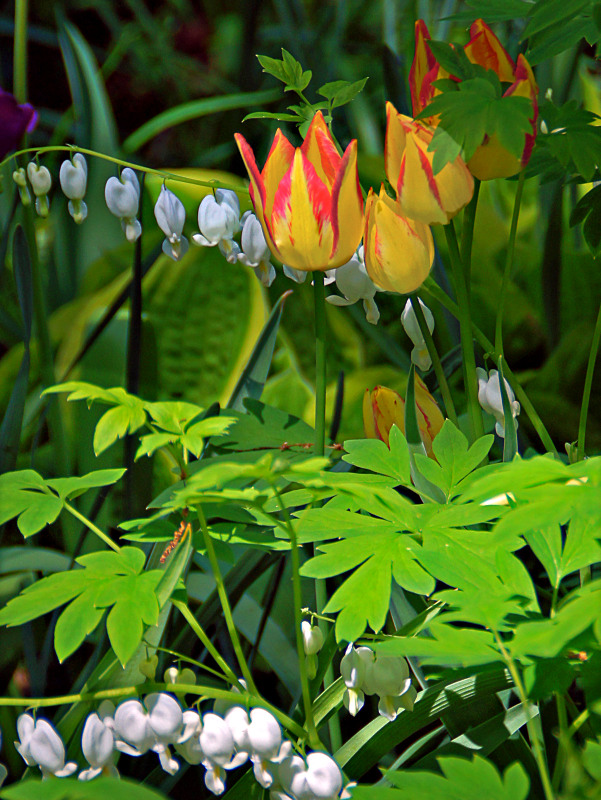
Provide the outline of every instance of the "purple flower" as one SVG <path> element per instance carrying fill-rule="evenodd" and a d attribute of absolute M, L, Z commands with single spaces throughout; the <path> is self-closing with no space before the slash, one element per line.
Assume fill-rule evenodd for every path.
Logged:
<path fill-rule="evenodd" d="M 25 132 L 31 132 L 36 125 L 38 114 L 30 104 L 18 104 L 14 96 L 10 93 L 0 89 L 0 160 L 4 158 L 7 154 L 17 148 Z"/>

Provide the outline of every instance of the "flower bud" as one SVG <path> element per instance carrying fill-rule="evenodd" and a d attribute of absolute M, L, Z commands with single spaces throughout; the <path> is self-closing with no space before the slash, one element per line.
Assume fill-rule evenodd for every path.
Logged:
<path fill-rule="evenodd" d="M 31 197 L 27 183 L 26 174 L 23 167 L 13 171 L 12 177 L 19 190 L 20 198 L 23 206 L 29 206 L 31 203 Z"/>
<path fill-rule="evenodd" d="M 324 640 L 324 635 L 321 629 L 317 625 L 312 626 L 307 620 L 301 622 L 301 627 L 304 650 L 306 655 L 314 655 L 318 653 L 323 646 Z"/>
<path fill-rule="evenodd" d="M 432 361 L 428 352 L 413 306 L 412 301 L 408 299 L 401 316 L 401 322 L 406 333 L 414 345 L 411 355 L 412 362 L 423 371 L 427 370 L 432 366 Z M 435 325 L 434 318 L 429 308 L 419 298 L 419 303 L 424 314 L 428 330 L 432 333 Z"/>
<path fill-rule="evenodd" d="M 49 170 L 44 166 L 39 166 L 34 162 L 30 162 L 27 167 L 27 174 L 36 198 L 35 206 L 38 216 L 47 217 L 49 212 L 49 204 L 47 195 L 52 185 L 52 179 Z"/>

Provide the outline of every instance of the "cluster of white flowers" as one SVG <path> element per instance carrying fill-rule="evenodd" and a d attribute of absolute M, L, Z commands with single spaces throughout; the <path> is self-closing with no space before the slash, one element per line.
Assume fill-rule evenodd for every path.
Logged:
<path fill-rule="evenodd" d="M 393 721 L 401 709 L 412 710 L 416 695 L 416 691 L 412 684 L 407 663 L 404 658 L 389 656 L 378 656 L 368 647 L 363 646 L 356 648 L 350 643 L 340 664 L 341 675 L 346 685 L 343 701 L 350 714 L 354 716 L 363 708 L 365 695 L 378 695 L 380 699 L 378 709 L 381 716 Z"/>
<path fill-rule="evenodd" d="M 489 374 L 481 367 L 476 370 L 478 381 L 478 399 L 480 404 L 484 411 L 494 416 L 496 423 L 495 428 L 498 435 L 503 438 L 505 437 L 505 419 L 501 391 L 499 374 L 497 370 L 491 370 Z M 515 421 L 516 430 L 518 425 L 517 417 L 520 412 L 520 403 L 516 401 L 514 393 L 506 379 L 504 379 L 504 384 L 506 392 L 510 405 L 512 415 Z"/>
<path fill-rule="evenodd" d="M 104 701 L 96 711 L 88 716 L 83 726 L 81 747 L 90 767 L 79 772 L 79 780 L 90 780 L 101 774 L 119 776 L 115 764 L 119 752 L 136 757 L 151 751 L 157 753 L 162 769 L 172 775 L 178 771 L 180 763 L 172 754 L 172 750 L 191 765 L 203 765 L 205 786 L 216 796 L 225 792 L 226 772 L 251 761 L 256 781 L 270 792 L 270 800 L 334 800 L 350 797 L 340 769 L 332 757 L 325 753 L 311 752 L 304 758 L 294 753 L 292 743 L 284 738 L 280 724 L 272 713 L 260 707 L 250 709 L 225 701 L 215 701 L 213 710 L 201 715 L 197 710 L 183 710 L 179 702 L 170 694 L 162 692 L 145 695 L 142 701 L 137 699 L 125 700 L 116 707 L 109 701 Z M 22 713 L 17 720 L 18 741 L 14 744 L 28 766 L 40 768 L 43 778 L 71 776 L 79 768 L 75 762 L 65 762 L 65 748 L 59 733 L 47 720 Z M 179 682 L 183 676 L 169 669 L 165 677 Z"/>

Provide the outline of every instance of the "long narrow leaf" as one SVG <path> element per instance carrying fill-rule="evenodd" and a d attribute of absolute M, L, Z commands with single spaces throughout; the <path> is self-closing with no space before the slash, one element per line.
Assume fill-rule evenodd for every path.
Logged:
<path fill-rule="evenodd" d="M 498 360 L 499 384 L 503 407 L 504 417 L 504 429 L 505 435 L 504 439 L 503 462 L 512 461 L 518 450 L 517 441 L 517 425 L 511 407 L 511 403 L 507 394 L 503 372 L 503 358 L 501 355 Z"/>

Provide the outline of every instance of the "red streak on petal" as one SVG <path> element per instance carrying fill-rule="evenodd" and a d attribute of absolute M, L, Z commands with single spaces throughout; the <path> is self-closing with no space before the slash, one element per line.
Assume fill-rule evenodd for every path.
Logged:
<path fill-rule="evenodd" d="M 443 209 L 438 187 L 436 183 L 431 164 L 426 154 L 418 146 L 418 151 L 421 165 L 427 177 L 428 185 L 440 208 Z"/>

